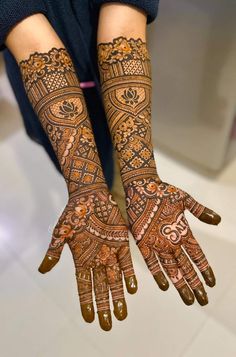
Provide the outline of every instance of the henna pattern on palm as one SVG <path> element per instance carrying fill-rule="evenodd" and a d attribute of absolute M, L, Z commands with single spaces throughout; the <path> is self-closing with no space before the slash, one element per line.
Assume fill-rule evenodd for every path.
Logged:
<path fill-rule="evenodd" d="M 187 209 L 199 219 L 206 208 L 193 199 L 190 195 L 178 188 L 167 183 L 152 179 L 144 179 L 133 182 L 127 189 L 127 211 L 132 231 L 138 246 L 151 272 L 156 278 L 158 284 L 163 291 L 169 286 L 163 276 L 161 265 L 179 292 L 185 303 L 189 305 L 193 303 L 193 296 L 188 288 L 187 284 L 191 288 L 200 304 L 205 305 L 208 301 L 202 284 L 188 257 L 189 256 L 199 269 L 206 281 L 207 285 L 212 286 L 216 285 L 213 273 L 203 251 L 194 237 L 186 219 L 184 212 Z"/>
<path fill-rule="evenodd" d="M 111 326 L 111 319 L 109 301 L 109 289 L 112 294 L 115 316 L 122 321 L 127 315 L 123 289 L 122 275 L 124 275 L 128 292 L 134 293 L 137 288 L 128 242 L 128 231 L 117 205 L 108 191 L 103 174 L 83 94 L 70 57 L 65 48 L 52 48 L 48 53 L 32 53 L 27 60 L 23 60 L 19 64 L 25 89 L 29 99 L 39 119 L 52 144 L 61 166 L 68 188 L 69 200 L 54 230 L 52 240 L 46 255 L 39 269 L 43 273 L 51 270 L 58 261 L 65 243 L 69 245 L 75 264 L 78 289 L 83 317 L 88 322 L 92 322 L 94 318 L 94 311 L 92 297 L 92 285 L 94 289 L 100 325 L 105 330 L 109 330 Z"/>
<path fill-rule="evenodd" d="M 215 284 L 214 274 L 205 257 L 199 245 L 193 236 L 184 215 L 185 207 L 200 219 L 211 224 L 219 224 L 220 217 L 212 211 L 199 204 L 186 193 L 175 187 L 162 182 L 157 173 L 154 157 L 151 136 L 151 106 L 152 82 L 150 56 L 145 42 L 140 39 L 127 39 L 123 37 L 119 37 L 108 43 L 99 43 L 98 48 L 98 56 L 100 75 L 105 109 L 114 144 L 118 155 L 121 175 L 125 191 L 127 206 L 127 212 L 131 230 L 141 252 L 151 272 L 162 290 L 167 290 L 169 285 L 160 267 L 160 263 L 180 294 L 185 303 L 189 305 L 193 303 L 194 299 L 193 291 L 198 301 L 202 305 L 207 304 L 207 296 L 203 286 L 186 253 L 187 252 L 204 276 L 206 282 L 210 287 Z"/>

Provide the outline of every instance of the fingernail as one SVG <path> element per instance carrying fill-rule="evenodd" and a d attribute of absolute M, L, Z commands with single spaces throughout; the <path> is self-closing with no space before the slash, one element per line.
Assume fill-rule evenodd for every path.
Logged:
<path fill-rule="evenodd" d="M 41 264 L 39 268 L 38 269 L 39 272 L 43 274 L 47 273 L 48 272 L 58 263 L 59 259 L 57 258 L 46 255 Z"/>
<path fill-rule="evenodd" d="M 169 283 L 164 274 L 162 273 L 164 272 L 158 272 L 158 273 L 154 275 L 154 278 L 158 285 L 161 290 L 166 291 L 169 287 Z"/>
<path fill-rule="evenodd" d="M 201 215 L 200 215 L 199 219 L 204 222 L 210 224 L 214 225 L 218 225 L 221 221 L 221 217 L 218 214 L 211 210 L 207 208 L 205 208 L 205 209 Z"/>
<path fill-rule="evenodd" d="M 203 270 L 202 275 L 206 283 L 209 287 L 214 287 L 216 285 L 216 281 L 213 271 L 211 267 L 208 267 L 204 272 Z"/>
<path fill-rule="evenodd" d="M 101 328 L 105 331 L 110 331 L 112 327 L 112 322 L 111 315 L 110 311 L 99 311 L 98 313 L 99 321 Z"/>
<path fill-rule="evenodd" d="M 208 299 L 207 294 L 203 287 L 204 286 L 199 286 L 201 287 L 198 287 L 194 289 L 193 288 L 194 294 L 198 302 L 201 306 L 207 305 L 208 303 Z"/>
<path fill-rule="evenodd" d="M 184 286 L 178 290 L 179 293 L 183 301 L 187 306 L 188 304 L 188 306 L 193 304 L 195 299 L 194 300 L 194 295 L 191 291 L 189 287 L 186 285 Z"/>
<path fill-rule="evenodd" d="M 120 321 L 124 320 L 127 316 L 128 315 L 127 311 L 127 307 L 125 299 L 120 299 L 113 302 L 114 306 L 114 314 L 116 318 Z"/>
<path fill-rule="evenodd" d="M 87 303 L 89 304 L 83 304 L 81 305 L 81 309 L 82 315 L 85 321 L 89 323 L 93 322 L 95 317 L 93 304 L 91 303 Z"/>
<path fill-rule="evenodd" d="M 126 286 L 127 290 L 130 294 L 134 294 L 136 293 L 138 289 L 138 285 L 137 280 L 135 275 L 129 277 L 125 277 Z"/>

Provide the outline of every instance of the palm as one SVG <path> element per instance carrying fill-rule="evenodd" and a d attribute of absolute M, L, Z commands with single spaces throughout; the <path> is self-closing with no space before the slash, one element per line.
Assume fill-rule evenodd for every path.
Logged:
<path fill-rule="evenodd" d="M 53 234 L 53 239 L 50 246 L 52 256 L 54 251 L 66 242 L 68 243 L 75 258 L 78 267 L 91 268 L 101 265 L 105 265 L 109 262 L 111 257 L 118 256 L 120 249 L 124 249 L 124 247 L 128 247 L 128 236 L 127 229 L 116 204 L 112 199 L 111 195 L 105 190 L 84 196 L 77 196 L 70 199 L 55 228 Z M 102 259 L 104 251 L 110 251 L 109 259 Z"/>
<path fill-rule="evenodd" d="M 193 235 L 184 214 L 185 209 L 188 208 L 193 214 L 199 218 L 207 208 L 197 203 L 189 194 L 169 184 L 151 179 L 136 180 L 131 184 L 126 192 L 127 200 L 127 211 L 129 219 L 130 227 L 139 248 L 151 272 L 154 276 L 159 286 L 164 290 L 168 289 L 168 284 L 162 272 L 161 265 L 179 292 L 185 303 L 190 304 L 193 302 L 193 296 L 187 285 L 189 285 L 200 303 L 205 304 L 207 299 L 206 295 L 203 301 L 199 296 L 199 290 L 201 297 L 205 294 L 203 286 L 188 257 L 185 252 L 185 250 L 202 273 L 205 278 L 211 271 L 213 276 L 209 280 L 205 279 L 208 285 L 213 285 L 214 275 L 202 250 Z"/>
<path fill-rule="evenodd" d="M 117 318 L 121 319 L 125 318 L 126 312 L 122 314 L 116 306 L 121 306 L 122 301 L 123 311 L 126 307 L 124 296 L 122 277 L 122 271 L 126 279 L 127 287 L 129 292 L 133 293 L 129 286 L 130 282 L 130 278 L 134 279 L 134 272 L 129 248 L 128 237 L 128 231 L 117 205 L 113 200 L 111 194 L 105 189 L 94 190 L 89 193 L 74 196 L 70 199 L 59 220 L 54 230 L 52 239 L 47 254 L 47 259 L 51 259 L 57 262 L 59 260 L 61 252 L 65 243 L 68 243 L 74 259 L 78 288 L 83 316 L 87 322 L 93 321 L 92 292 L 92 279 L 93 283 L 98 312 L 106 312 L 110 315 L 109 296 L 109 288 L 111 291 L 115 308 L 114 312 Z M 107 324 L 100 324 L 105 329 L 110 329 L 112 321 L 108 321 Z M 46 270 L 43 263 L 42 273 Z M 89 308 L 90 312 L 84 310 Z"/>

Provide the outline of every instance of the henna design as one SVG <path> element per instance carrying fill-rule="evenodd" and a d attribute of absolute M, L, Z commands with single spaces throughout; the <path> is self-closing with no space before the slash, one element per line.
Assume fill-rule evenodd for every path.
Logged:
<path fill-rule="evenodd" d="M 194 238 L 183 211 L 187 208 L 199 218 L 205 207 L 199 204 L 185 192 L 173 186 L 163 182 L 161 183 L 152 179 L 143 179 L 138 181 L 134 181 L 129 187 L 127 193 L 127 211 L 134 236 L 141 251 L 147 263 L 151 267 L 153 276 L 162 270 L 155 255 L 158 257 L 163 267 L 177 288 L 184 287 L 186 279 L 192 289 L 202 285 L 189 261 L 184 255 L 183 247 L 198 267 L 200 271 L 205 271 L 209 266 L 204 254 Z M 182 264 L 181 256 L 183 258 L 186 265 Z"/>
<path fill-rule="evenodd" d="M 93 271 L 95 292 L 98 311 L 109 310 L 109 287 L 110 287 L 114 301 L 124 298 L 122 279 L 122 271 L 121 267 L 128 258 L 128 263 L 123 271 L 126 277 L 132 276 L 134 274 L 132 266 L 130 263 L 130 255 L 128 241 L 128 232 L 117 206 L 113 201 L 111 194 L 104 190 L 98 189 L 89 194 L 78 194 L 71 197 L 54 230 L 52 240 L 47 253 L 52 258 L 59 259 L 63 247 L 66 241 L 71 250 L 75 264 L 81 304 L 87 304 L 92 303 L 92 285 L 91 270 Z"/>
<path fill-rule="evenodd" d="M 88 114 L 84 97 L 74 68 L 72 62 L 66 49 L 62 48 L 53 48 L 47 53 L 40 53 L 36 52 L 30 55 L 29 59 L 20 62 L 20 68 L 24 82 L 25 88 L 30 101 L 40 120 L 49 138 L 58 157 L 62 171 L 67 182 L 68 188 L 70 194 L 76 191 L 80 190 L 88 185 L 104 185 L 104 179 L 91 126 L 88 118 Z"/>
<path fill-rule="evenodd" d="M 205 256 L 192 234 L 184 214 L 185 207 L 189 209 L 195 216 L 200 217 L 205 208 L 183 191 L 171 185 L 162 182 L 157 173 L 154 157 L 151 136 L 151 105 L 152 83 L 150 56 L 145 42 L 140 39 L 118 37 L 111 42 L 98 44 L 98 59 L 104 104 L 109 125 L 115 147 L 118 154 L 121 176 L 125 190 L 128 218 L 131 230 L 141 252 L 150 270 L 163 290 L 168 289 L 168 283 L 161 270 L 160 263 L 187 304 L 193 303 L 193 296 L 187 284 L 191 287 L 200 303 L 205 304 L 207 299 L 203 286 L 183 248 L 184 248 L 203 274 L 211 269 Z"/>
<path fill-rule="evenodd" d="M 94 288 L 98 312 L 105 311 L 108 317 L 110 312 L 109 301 L 109 288 L 111 291 L 114 304 L 118 301 L 125 306 L 122 278 L 123 273 L 126 279 L 135 278 L 128 243 L 128 231 L 117 205 L 108 191 L 103 174 L 84 97 L 70 57 L 65 48 L 52 48 L 48 53 L 32 53 L 27 60 L 23 60 L 19 64 L 25 88 L 30 101 L 44 128 L 52 144 L 59 161 L 68 186 L 69 200 L 54 230 L 52 239 L 45 258 L 40 268 L 41 272 L 49 271 L 55 263 L 59 260 L 64 244 L 68 243 L 74 259 L 78 288 L 83 316 L 90 323 L 93 319 L 92 294 L 92 279 L 94 284 Z M 102 329 L 111 329 L 111 322 L 102 325 Z M 90 314 L 86 315 L 86 308 L 90 308 Z"/>
<path fill-rule="evenodd" d="M 135 179 L 147 177 L 157 177 L 156 168 L 151 140 L 151 76 L 150 57 L 144 42 L 140 39 L 136 40 L 132 39 L 128 40 L 122 36 L 113 40 L 113 43 L 99 44 L 98 49 L 98 58 L 104 103 L 111 132 L 115 146 L 119 156 L 119 161 L 122 179 L 125 187 Z"/>

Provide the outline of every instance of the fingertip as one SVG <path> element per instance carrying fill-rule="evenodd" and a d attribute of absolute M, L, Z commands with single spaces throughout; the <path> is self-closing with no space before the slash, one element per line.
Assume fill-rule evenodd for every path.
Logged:
<path fill-rule="evenodd" d="M 126 288 L 129 294 L 135 294 L 137 292 L 138 288 L 138 283 L 135 275 L 129 277 L 125 277 Z"/>
<path fill-rule="evenodd" d="M 38 271 L 42 274 L 44 274 L 48 272 L 58 263 L 59 259 L 51 256 L 46 255 L 43 260 L 41 264 L 38 269 Z"/>
<path fill-rule="evenodd" d="M 193 290 L 194 294 L 198 302 L 201 306 L 204 306 L 208 304 L 208 297 L 206 292 L 203 286 L 202 285 L 194 289 Z"/>
<path fill-rule="evenodd" d="M 215 212 L 207 208 L 205 208 L 203 212 L 200 216 L 199 219 L 204 222 L 213 225 L 218 225 L 221 221 L 221 217 Z"/>
<path fill-rule="evenodd" d="M 161 290 L 164 291 L 168 290 L 169 287 L 169 283 L 165 276 L 163 272 L 158 272 L 158 273 L 154 275 L 154 278 L 158 285 Z"/>
<path fill-rule="evenodd" d="M 181 298 L 185 304 L 185 305 L 189 306 L 193 304 L 195 300 L 194 295 L 190 289 L 187 285 L 184 285 L 183 287 L 178 290 L 179 294 Z"/>
<path fill-rule="evenodd" d="M 127 305 L 125 299 L 120 299 L 113 302 L 114 306 L 114 314 L 116 318 L 120 321 L 125 320 L 128 314 L 127 309 Z"/>
<path fill-rule="evenodd" d="M 108 309 L 108 311 L 98 311 L 98 315 L 100 327 L 105 331 L 110 331 L 112 328 L 112 324 L 111 313 Z"/>
<path fill-rule="evenodd" d="M 81 307 L 81 312 L 84 319 L 87 323 L 91 323 L 93 322 L 95 317 L 94 308 L 92 303 L 87 303 L 89 304 L 82 304 Z"/>
<path fill-rule="evenodd" d="M 204 279 L 206 284 L 210 287 L 214 287 L 216 284 L 216 279 L 213 271 L 211 267 L 209 267 L 204 271 L 203 270 L 202 275 Z"/>

